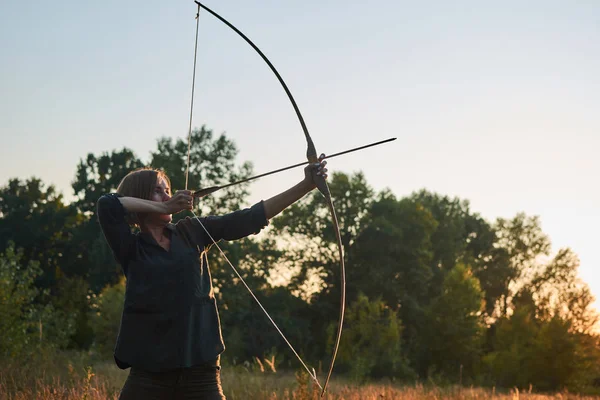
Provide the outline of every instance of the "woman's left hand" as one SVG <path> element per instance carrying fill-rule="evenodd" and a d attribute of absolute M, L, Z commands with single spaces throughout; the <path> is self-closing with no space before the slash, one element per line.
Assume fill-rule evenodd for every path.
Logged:
<path fill-rule="evenodd" d="M 323 178 L 327 179 L 327 170 L 326 166 L 328 162 L 323 159 L 326 157 L 324 153 L 319 156 L 319 162 L 317 163 L 307 165 L 304 169 L 305 176 L 304 181 L 308 186 L 312 189 L 316 188 L 316 183 L 313 178 L 313 173 L 318 176 L 322 176 Z"/>

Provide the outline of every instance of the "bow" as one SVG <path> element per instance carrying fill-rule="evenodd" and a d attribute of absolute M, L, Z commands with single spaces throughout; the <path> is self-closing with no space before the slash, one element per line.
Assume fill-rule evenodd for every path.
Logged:
<path fill-rule="evenodd" d="M 295 354 L 317 384 L 321 389 L 321 398 L 324 396 L 333 370 L 341 338 L 345 308 L 345 270 L 343 249 L 340 230 L 334 206 L 329 188 L 324 178 L 313 173 L 313 178 L 317 187 L 325 199 L 332 219 L 333 226 L 335 231 L 340 262 L 341 290 L 340 309 L 336 340 L 334 345 L 332 357 L 325 382 L 322 388 L 316 377 L 316 375 L 309 370 L 280 330 L 253 293 L 243 280 L 242 281 L 247 288 Z M 198 6 L 198 11 L 195 19 L 199 20 L 200 8 L 204 9 L 232 29 L 248 43 L 261 57 L 265 61 L 277 78 L 287 95 L 295 111 L 299 121 L 307 143 L 307 150 L 306 154 L 308 162 L 313 163 L 318 163 L 317 151 L 310 135 L 298 106 L 290 90 L 279 73 L 270 61 L 264 54 L 249 38 L 233 25 L 222 17 L 198 1 L 194 1 Z M 187 172 L 189 169 L 189 138 L 191 135 L 191 126 L 193 106 L 194 86 L 192 82 L 192 98 L 190 114 L 190 126 L 188 140 L 188 165 L 186 169 L 186 190 L 187 188 Z M 195 82 L 195 72 L 197 48 L 198 28 L 198 23 L 197 21 L 196 34 L 196 47 L 194 57 L 194 77 L 193 82 Z M 233 265 L 229 263 L 239 277 L 242 278 Z M 224 254 L 217 245 L 223 256 Z"/>

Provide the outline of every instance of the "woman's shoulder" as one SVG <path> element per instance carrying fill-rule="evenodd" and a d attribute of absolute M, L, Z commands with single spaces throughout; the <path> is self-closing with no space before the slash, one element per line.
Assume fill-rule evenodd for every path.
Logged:
<path fill-rule="evenodd" d="M 96 203 L 98 208 L 103 207 L 122 207 L 122 205 L 120 201 L 118 199 L 123 196 L 117 193 L 105 193 L 99 197 Z"/>

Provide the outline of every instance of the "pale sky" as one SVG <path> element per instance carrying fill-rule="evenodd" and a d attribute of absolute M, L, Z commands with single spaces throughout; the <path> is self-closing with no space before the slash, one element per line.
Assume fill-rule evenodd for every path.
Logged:
<path fill-rule="evenodd" d="M 569 246 L 581 257 L 580 275 L 600 298 L 600 255 L 596 242 L 600 225 L 600 73 L 600 2 L 596 1 L 370 1 L 227 1 L 205 0 L 208 5 L 243 31 L 265 52 L 286 80 L 302 111 L 319 152 L 330 153 L 397 135 L 395 143 L 329 161 L 330 172 L 364 172 L 368 182 L 377 190 L 389 187 L 399 198 L 421 188 L 469 200 L 473 209 L 491 222 L 498 217 L 510 218 L 520 211 L 541 217 L 543 230 L 551 237 L 554 251 Z M 4 145 L 0 151 L 0 185 L 5 185 L 9 178 L 38 177 L 70 196 L 77 162 L 89 152 L 97 154 L 126 146 L 146 161 L 158 137 L 186 138 L 188 121 L 196 9 L 194 1 L 30 1 L 0 0 L 0 131 Z M 240 37 L 206 12 L 201 13 L 194 126 L 205 124 L 217 133 L 226 132 L 240 147 L 240 160 L 253 161 L 257 173 L 304 160 L 305 140 L 287 97 L 266 65 Z M 273 195 L 301 179 L 300 169 L 262 180 L 252 186 L 252 202 Z"/>

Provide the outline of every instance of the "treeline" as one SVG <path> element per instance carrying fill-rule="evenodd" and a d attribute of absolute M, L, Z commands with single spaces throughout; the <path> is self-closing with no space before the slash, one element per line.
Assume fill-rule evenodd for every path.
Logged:
<path fill-rule="evenodd" d="M 568 247 L 552 253 L 550 239 L 541 231 L 539 218 L 522 214 L 490 222 L 470 210 L 468 201 L 421 190 L 401 199 L 386 191 L 375 193 L 360 173 L 352 175 L 336 173 L 329 179 L 338 214 L 347 265 L 347 312 L 336 371 L 358 380 L 388 378 L 400 381 L 426 381 L 554 390 L 600 391 L 600 337 L 592 332 L 599 318 L 591 306 L 594 300 L 587 285 L 578 278 L 579 259 Z M 96 201 L 102 194 L 113 191 L 128 172 L 145 164 L 129 149 L 90 155 L 80 161 L 72 184 L 75 200 L 67 204 L 61 193 L 37 179 L 11 179 L 0 191 L 0 364 L 25 363 L 38 352 L 68 349 L 85 350 L 100 358 L 110 359 L 118 328 L 124 292 L 124 278 L 101 234 L 95 215 Z M 223 244 L 223 249 L 302 356 L 312 365 L 325 367 L 329 361 L 340 305 L 340 273 L 331 221 L 321 196 L 315 192 L 273 219 L 267 231 L 260 236 Z M 300 368 L 297 361 L 218 252 L 212 250 L 210 260 L 227 349 L 223 358 L 231 364 L 273 357 L 280 368 Z M 208 187 L 251 176 L 252 165 L 236 163 L 237 149 L 232 141 L 203 128 L 193 133 L 190 176 L 191 187 Z M 166 170 L 174 189 L 183 188 L 187 143 L 161 138 L 148 164 Z M 222 214 L 245 206 L 249 188 L 242 184 L 201 200 L 201 214 Z"/>

